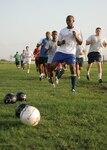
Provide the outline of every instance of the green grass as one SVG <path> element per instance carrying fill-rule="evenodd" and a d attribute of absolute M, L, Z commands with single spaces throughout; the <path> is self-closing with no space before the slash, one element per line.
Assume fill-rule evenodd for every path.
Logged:
<path fill-rule="evenodd" d="M 99 85 L 97 78 L 97 69 L 95 64 L 91 71 L 91 80 L 89 81 L 86 80 L 86 65 L 84 65 L 84 68 L 81 74 L 81 79 L 77 81 L 75 94 L 71 93 L 70 88 L 70 77 L 69 68 L 65 73 L 60 81 L 59 85 L 54 89 L 51 86 L 46 79 L 43 81 L 39 81 L 39 74 L 35 70 L 35 65 L 32 65 L 30 74 L 25 73 L 27 72 L 16 68 L 15 64 L 0 64 L 0 150 L 107 150 L 107 66 L 105 63 L 103 66 L 103 83 Z M 21 123 L 20 119 L 15 117 L 15 109 L 21 102 L 17 102 L 14 104 L 4 104 L 3 99 L 6 94 L 11 92 L 16 93 L 21 91 L 25 92 L 27 96 L 27 103 L 38 108 L 41 114 L 41 119 L 39 124 L 34 127 L 30 127 L 25 125 Z"/>

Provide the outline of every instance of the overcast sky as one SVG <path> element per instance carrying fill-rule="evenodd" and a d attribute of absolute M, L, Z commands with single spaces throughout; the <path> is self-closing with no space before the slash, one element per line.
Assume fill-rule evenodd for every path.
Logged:
<path fill-rule="evenodd" d="M 103 31 L 103 35 L 107 38 L 107 0 L 62 0 L 9 0 L 0 0 L 0 59 L 3 58 L 9 59 L 10 55 L 14 55 L 18 50 L 21 53 L 24 48 L 25 50 L 25 46 L 28 45 L 32 51 L 33 51 L 36 45 L 36 44 L 40 39 L 45 37 L 45 32 L 48 31 L 52 32 L 51 31 L 55 30 L 59 31 L 66 26 L 66 16 L 69 15 L 73 15 L 75 18 L 75 26 L 79 27 L 81 30 L 83 34 L 84 43 L 86 42 L 85 41 L 90 35 L 95 33 L 95 28 L 99 26 L 100 27 L 101 27 Z M 105 49 L 103 54 L 107 55 L 107 49 Z"/>

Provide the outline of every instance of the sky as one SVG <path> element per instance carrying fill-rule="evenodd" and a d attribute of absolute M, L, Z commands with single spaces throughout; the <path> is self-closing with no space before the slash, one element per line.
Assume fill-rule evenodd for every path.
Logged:
<path fill-rule="evenodd" d="M 95 33 L 95 28 L 97 27 L 101 27 L 103 32 L 104 38 L 105 36 L 107 40 L 107 16 L 106 18 L 107 12 L 107 0 L 0 0 L 0 59 L 10 59 L 10 56 L 14 56 L 14 55 L 18 50 L 20 54 L 24 48 L 28 45 L 31 50 L 33 51 L 37 43 L 41 39 L 45 37 L 46 30 L 51 32 L 56 29 L 59 33 L 62 28 L 66 27 L 66 17 L 69 15 L 73 15 L 75 19 L 75 26 L 81 29 L 83 36 L 84 43 L 89 36 Z M 104 49 L 103 52 L 104 55 L 107 55 L 107 49 Z"/>

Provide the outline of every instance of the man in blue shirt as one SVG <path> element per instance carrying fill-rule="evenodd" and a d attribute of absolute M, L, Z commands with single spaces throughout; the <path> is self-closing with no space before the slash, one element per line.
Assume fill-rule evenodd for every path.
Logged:
<path fill-rule="evenodd" d="M 38 60 L 39 66 L 40 80 L 42 80 L 45 74 L 46 77 L 47 76 L 47 72 L 46 65 L 48 58 L 48 54 L 45 48 L 45 47 L 47 44 L 51 39 L 51 33 L 50 32 L 46 32 L 46 38 L 42 39 L 37 45 L 38 45 L 39 48 L 40 46 L 40 55 Z"/>

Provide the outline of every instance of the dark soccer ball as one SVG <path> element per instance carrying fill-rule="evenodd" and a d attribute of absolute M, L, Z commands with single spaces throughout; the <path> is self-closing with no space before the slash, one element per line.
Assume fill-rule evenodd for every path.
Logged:
<path fill-rule="evenodd" d="M 6 94 L 6 96 L 4 98 L 4 103 L 7 104 L 12 104 L 16 102 L 16 95 L 12 93 L 10 93 Z"/>
<path fill-rule="evenodd" d="M 22 92 L 18 92 L 16 95 L 18 101 L 26 101 L 27 96 L 26 95 L 26 94 Z"/>
<path fill-rule="evenodd" d="M 21 104 L 17 106 L 15 112 L 15 116 L 19 118 L 20 118 L 20 114 L 23 109 L 27 106 L 29 105 L 26 104 Z"/>

